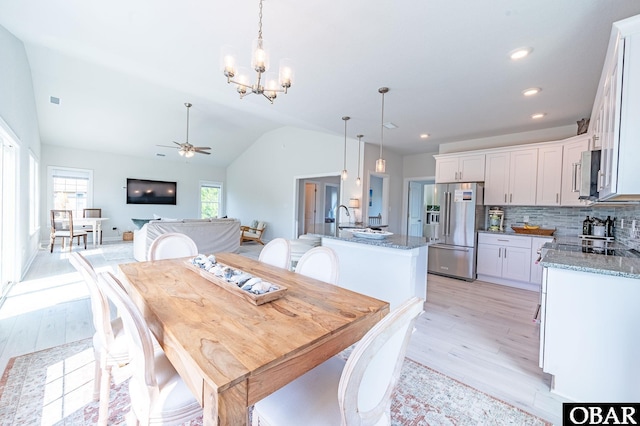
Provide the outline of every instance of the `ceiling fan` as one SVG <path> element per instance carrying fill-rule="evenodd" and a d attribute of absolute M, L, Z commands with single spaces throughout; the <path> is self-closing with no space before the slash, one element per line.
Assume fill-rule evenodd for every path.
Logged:
<path fill-rule="evenodd" d="M 197 147 L 189 143 L 188 137 L 189 135 L 189 110 L 192 105 L 191 103 L 187 103 L 183 104 L 187 107 L 187 123 L 186 138 L 186 142 L 180 143 L 173 141 L 173 143 L 177 145 L 176 147 L 172 146 L 156 145 L 160 147 L 173 148 L 177 148 L 179 155 L 184 156 L 188 158 L 193 157 L 195 153 L 197 153 L 209 155 L 211 153 L 206 151 L 212 149 L 209 147 Z"/>

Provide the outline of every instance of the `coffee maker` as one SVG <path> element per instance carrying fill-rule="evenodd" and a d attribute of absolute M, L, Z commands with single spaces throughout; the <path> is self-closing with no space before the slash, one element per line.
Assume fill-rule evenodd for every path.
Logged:
<path fill-rule="evenodd" d="M 503 232 L 503 227 L 504 211 L 498 207 L 492 207 L 489 211 L 489 231 Z"/>

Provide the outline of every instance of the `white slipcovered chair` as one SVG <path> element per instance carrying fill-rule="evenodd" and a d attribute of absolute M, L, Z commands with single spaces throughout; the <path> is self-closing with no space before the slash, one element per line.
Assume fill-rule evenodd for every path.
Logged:
<path fill-rule="evenodd" d="M 328 247 L 320 246 L 311 249 L 304 253 L 297 263 L 295 270 L 296 273 L 333 284 L 337 284 L 339 272 L 339 265 L 337 256 L 334 251 Z"/>
<path fill-rule="evenodd" d="M 198 248 L 194 241 L 187 235 L 179 233 L 166 233 L 157 237 L 150 245 L 147 258 L 148 261 L 194 256 L 198 255 Z"/>
<path fill-rule="evenodd" d="M 154 350 L 152 336 L 142 315 L 131 299 L 122 287 L 120 282 L 110 273 L 104 273 L 98 274 L 98 279 L 108 297 L 116 306 L 121 315 L 129 345 L 130 365 L 133 374 L 129 383 L 129 388 L 131 403 L 131 410 L 128 414 L 128 424 L 151 424 L 178 425 L 196 418 L 202 415 L 202 410 L 199 404 L 187 386 L 175 370 L 163 352 Z"/>
<path fill-rule="evenodd" d="M 265 245 L 262 249 L 259 255 L 258 260 L 265 263 L 278 267 L 286 269 L 290 269 L 291 260 L 291 249 L 289 241 L 283 238 L 275 238 Z"/>
<path fill-rule="evenodd" d="M 294 426 L 359 425 L 390 425 L 391 395 L 399 377 L 404 358 L 416 318 L 423 310 L 423 300 L 414 297 L 393 311 L 372 328 L 356 345 L 346 363 L 339 357 L 333 357 L 277 391 L 256 403 L 252 415 L 252 426 L 262 425 L 277 426 L 290 425 Z"/>
<path fill-rule="evenodd" d="M 93 321 L 96 332 L 93 337 L 94 356 L 95 356 L 94 400 L 100 400 L 99 418 L 105 421 L 108 416 L 109 393 L 111 380 L 111 370 L 113 366 L 121 367 L 129 363 L 129 349 L 122 322 L 120 317 L 111 320 L 110 308 L 108 300 L 98 283 L 96 272 L 88 260 L 78 252 L 72 252 L 69 257 L 69 261 L 82 276 L 89 290 L 92 310 Z"/>

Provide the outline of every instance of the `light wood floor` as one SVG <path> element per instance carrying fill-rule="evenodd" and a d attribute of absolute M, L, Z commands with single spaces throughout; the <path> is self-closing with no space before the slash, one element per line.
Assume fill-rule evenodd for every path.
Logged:
<path fill-rule="evenodd" d="M 561 424 L 562 399 L 549 392 L 550 376 L 543 374 L 538 365 L 539 326 L 532 321 L 538 302 L 538 293 L 477 281 L 470 283 L 429 274 L 425 313 L 419 319 L 407 355 L 411 358 L 464 383 L 556 424 Z M 12 357 L 92 336 L 93 330 L 88 292 L 68 260 L 68 255 L 57 248 L 52 255 L 45 249 L 38 254 L 24 281 L 14 286 L 0 310 L 0 371 L 4 371 L 7 362 Z M 80 250 L 98 270 L 112 270 L 117 263 L 133 262 L 131 243 L 107 244 L 103 248 Z M 249 244 L 241 246 L 242 254 L 255 258 L 262 246 Z"/>

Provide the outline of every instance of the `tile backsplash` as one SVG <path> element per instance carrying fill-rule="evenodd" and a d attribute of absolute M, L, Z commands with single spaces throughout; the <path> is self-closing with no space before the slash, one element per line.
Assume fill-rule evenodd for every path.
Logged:
<path fill-rule="evenodd" d="M 632 248 L 640 250 L 640 205 L 625 205 L 619 207 L 615 206 L 567 207 L 528 207 L 500 206 L 504 211 L 504 230 L 511 230 L 511 225 L 520 226 L 524 223 L 525 216 L 529 217 L 528 224 L 538 225 L 544 228 L 556 228 L 555 236 L 576 236 L 582 233 L 582 223 L 587 216 L 599 218 L 603 220 L 610 216 L 615 219 L 614 226 L 614 235 L 617 241 Z M 632 223 L 636 219 L 638 232 L 632 232 Z M 487 211 L 491 207 L 487 206 Z"/>

